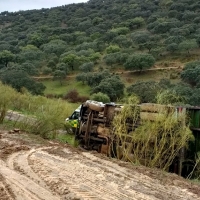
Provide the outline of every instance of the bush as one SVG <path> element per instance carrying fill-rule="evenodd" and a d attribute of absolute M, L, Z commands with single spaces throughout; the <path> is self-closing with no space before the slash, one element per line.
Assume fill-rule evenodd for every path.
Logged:
<path fill-rule="evenodd" d="M 94 93 L 91 97 L 90 99 L 100 102 L 106 103 L 110 102 L 110 99 L 108 95 L 101 92 L 97 92 L 99 93 Z"/>
<path fill-rule="evenodd" d="M 86 96 L 80 96 L 77 90 L 76 89 L 72 89 L 74 90 L 70 90 L 66 95 L 64 95 L 63 99 L 65 99 L 72 103 L 83 102 L 84 102 L 90 98 Z"/>
<path fill-rule="evenodd" d="M 52 69 L 48 67 L 44 67 L 42 71 L 43 76 L 44 75 L 48 75 L 52 73 Z"/>
<path fill-rule="evenodd" d="M 63 98 L 69 101 L 70 102 L 74 103 L 78 102 L 79 94 L 77 90 L 75 89 L 70 90 L 69 92 L 67 92 L 66 96 L 65 94 Z"/>
<path fill-rule="evenodd" d="M 79 96 L 78 98 L 78 102 L 81 102 L 82 103 L 88 100 L 90 98 L 87 96 Z"/>

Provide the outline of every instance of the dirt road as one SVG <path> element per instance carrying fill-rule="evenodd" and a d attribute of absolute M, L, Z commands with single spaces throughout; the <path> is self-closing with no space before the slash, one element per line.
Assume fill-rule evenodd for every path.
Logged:
<path fill-rule="evenodd" d="M 167 67 L 162 67 L 156 66 L 152 68 L 148 69 L 142 70 L 142 72 L 154 71 L 163 70 L 170 70 L 177 69 L 181 70 L 183 69 L 183 65 L 181 63 L 179 66 Z M 134 70 L 128 71 L 122 70 L 124 71 L 115 71 L 114 73 L 119 75 L 123 73 L 123 74 L 136 73 L 141 72 L 141 70 Z M 42 80 L 49 79 L 53 79 L 53 76 L 49 75 L 47 76 L 39 76 L 35 77 L 37 76 L 31 77 L 34 78 L 36 80 Z M 72 75 L 68 75 L 67 78 L 74 78 L 78 75 L 76 74 Z"/>
<path fill-rule="evenodd" d="M 138 166 L 133 166 L 128 163 L 119 162 L 114 159 L 107 158 L 99 154 L 92 152 L 82 152 L 69 146 L 39 139 L 35 136 L 22 133 L 16 134 L 10 134 L 5 131 L 0 133 L 0 200 L 10 200 L 14 199 L 19 200 L 53 200 L 62 199 L 77 200 L 81 199 L 88 200 L 92 199 L 107 200 L 156 200 L 160 199 L 175 200 L 195 200 L 200 199 L 200 186 L 191 183 L 178 176 Z"/>

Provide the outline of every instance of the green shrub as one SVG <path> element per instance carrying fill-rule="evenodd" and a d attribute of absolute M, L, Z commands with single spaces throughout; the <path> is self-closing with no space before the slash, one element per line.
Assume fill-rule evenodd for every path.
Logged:
<path fill-rule="evenodd" d="M 100 102 L 106 103 L 110 102 L 110 99 L 108 95 L 100 92 L 96 93 L 94 93 L 90 98 L 90 99 Z"/>
<path fill-rule="evenodd" d="M 44 67 L 42 71 L 43 76 L 44 75 L 48 75 L 52 73 L 52 69 L 48 67 Z"/>

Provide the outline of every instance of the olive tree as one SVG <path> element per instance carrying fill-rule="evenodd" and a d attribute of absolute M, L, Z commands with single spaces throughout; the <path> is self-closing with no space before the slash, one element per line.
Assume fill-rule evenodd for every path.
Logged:
<path fill-rule="evenodd" d="M 98 86 L 93 89 L 93 92 L 96 93 L 101 92 L 108 95 L 110 97 L 111 101 L 115 101 L 119 98 L 123 96 L 124 92 L 124 88 L 125 86 L 123 82 L 122 82 L 118 76 L 111 76 L 113 77 L 109 77 L 102 80 Z"/>
<path fill-rule="evenodd" d="M 154 57 L 152 55 L 148 54 L 132 54 L 134 55 L 130 55 L 126 61 L 124 65 L 126 69 L 133 70 L 137 70 L 141 71 L 147 69 L 148 69 L 154 65 L 155 61 Z"/>

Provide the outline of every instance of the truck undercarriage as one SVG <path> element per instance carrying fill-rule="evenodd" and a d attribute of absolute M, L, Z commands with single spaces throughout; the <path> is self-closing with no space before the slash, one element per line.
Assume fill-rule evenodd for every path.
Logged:
<path fill-rule="evenodd" d="M 102 103 L 89 100 L 82 104 L 80 110 L 80 114 L 78 120 L 78 125 L 75 131 L 75 136 L 81 146 L 85 149 L 90 150 L 94 150 L 100 153 L 110 156 L 118 157 L 119 159 L 124 158 L 123 154 L 124 148 L 132 147 L 127 160 L 126 158 L 125 161 L 134 160 L 134 148 L 131 142 L 131 136 L 126 136 L 125 145 L 121 145 L 119 138 L 117 138 L 115 133 L 114 118 L 121 112 L 124 107 L 124 105 L 117 104 L 113 103 L 103 104 Z M 142 104 L 137 106 L 137 111 L 134 120 L 131 118 L 127 118 L 124 123 L 125 123 L 126 134 L 132 133 L 145 121 L 155 121 L 158 116 L 162 116 L 163 109 L 169 113 L 173 113 L 173 116 L 178 117 L 181 113 L 185 115 L 188 109 L 181 107 L 177 107 L 167 106 L 155 104 Z M 185 175 L 182 172 L 184 167 L 183 164 L 187 157 L 194 160 L 195 154 L 200 150 L 196 147 L 195 151 L 193 152 L 191 158 L 191 151 L 189 152 L 181 149 L 175 158 L 172 164 L 168 169 L 168 171 L 174 172 L 180 175 Z M 185 118 L 180 123 L 184 125 L 186 123 Z M 146 158 L 142 158 L 140 163 L 145 162 Z M 188 171 L 186 170 L 185 174 L 188 174 Z"/>

